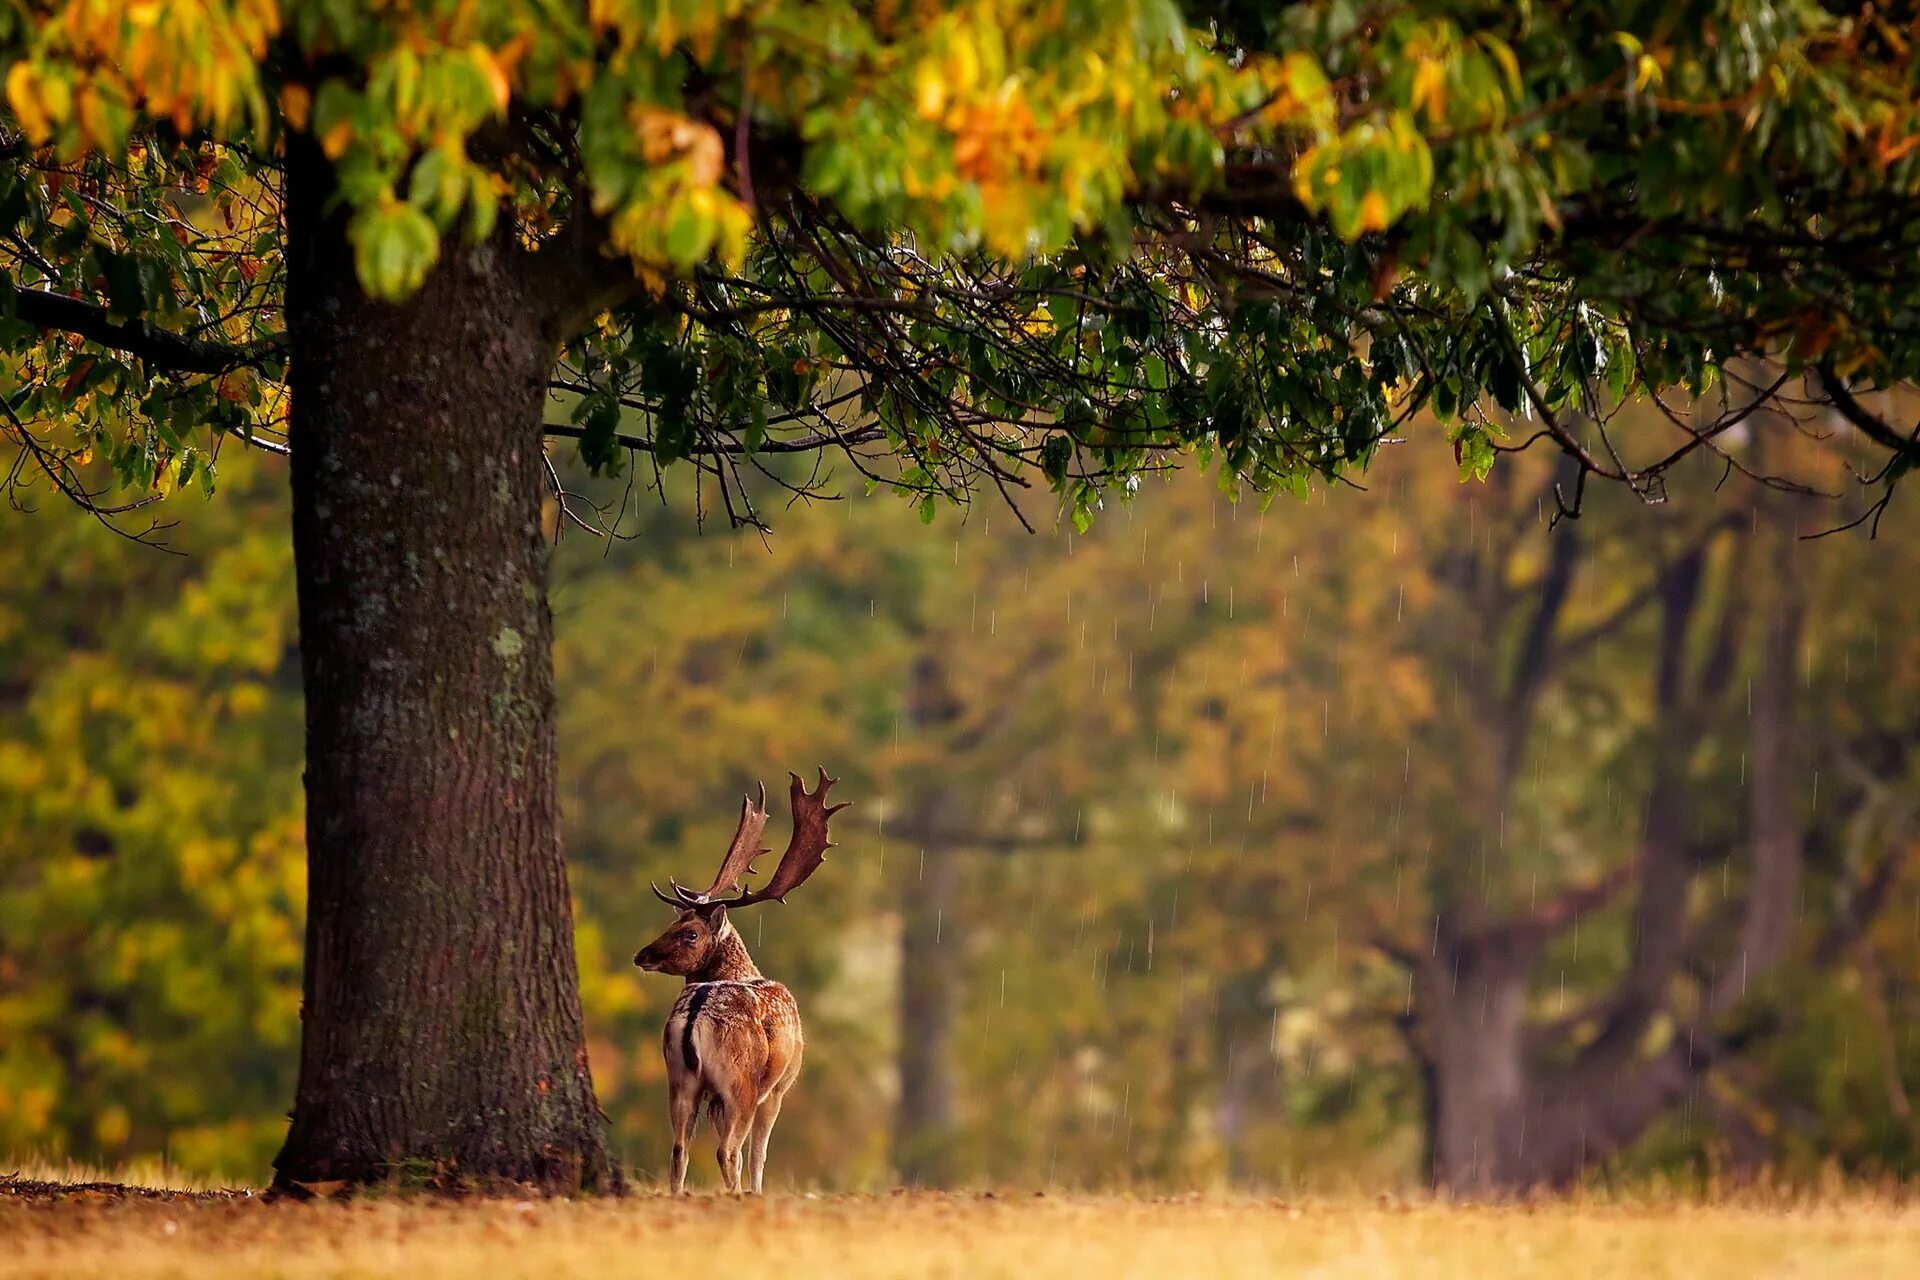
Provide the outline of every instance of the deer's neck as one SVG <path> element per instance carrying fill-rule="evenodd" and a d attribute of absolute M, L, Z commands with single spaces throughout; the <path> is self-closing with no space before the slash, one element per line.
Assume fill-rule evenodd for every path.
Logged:
<path fill-rule="evenodd" d="M 702 968 L 686 976 L 689 984 L 719 981 L 742 981 L 762 977 L 738 932 L 729 924 L 718 937 L 708 961 Z"/>

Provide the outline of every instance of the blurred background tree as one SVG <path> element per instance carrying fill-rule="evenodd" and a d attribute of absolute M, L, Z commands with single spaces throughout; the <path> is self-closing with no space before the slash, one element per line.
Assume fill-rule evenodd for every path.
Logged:
<path fill-rule="evenodd" d="M 43 1150 L 108 1159 L 135 1152 L 210 1171 L 259 1171 L 280 1141 L 298 1034 L 304 869 L 301 714 L 289 546 L 277 531 L 285 504 L 283 471 L 237 462 L 231 502 L 199 503 L 179 533 L 181 556 L 131 542 L 55 500 L 34 516 L 8 511 L 0 544 L 0 892 L 0 1145 L 17 1154 Z"/>
<path fill-rule="evenodd" d="M 554 579 L 567 815 L 593 1067 L 621 1156 L 644 1174 L 661 1168 L 659 1026 L 675 988 L 626 964 L 660 919 L 646 880 L 703 868 L 729 833 L 734 796 L 755 778 L 826 758 L 861 802 L 812 894 L 748 926 L 755 951 L 810 1010 L 809 1076 L 780 1132 L 782 1175 L 806 1184 L 1377 1185 L 1608 1170 L 1697 1174 L 1730 1165 L 1912 1172 L 1920 1161 L 1910 1097 L 1920 1079 L 1908 1032 L 1920 1010 L 1913 740 L 1920 720 L 1920 602 L 1884 586 L 1914 572 L 1920 531 L 1897 505 L 1872 543 L 1855 533 L 1813 540 L 1833 512 L 1695 466 L 1674 477 L 1684 501 L 1650 512 L 1622 492 L 1550 532 L 1556 463 L 1528 457 L 1464 485 L 1409 444 L 1388 450 L 1361 492 L 1236 504 L 1191 471 L 1155 481 L 1086 535 L 989 508 L 921 530 L 914 512 L 882 497 L 792 507 L 772 535 L 697 529 L 673 505 L 640 510 L 625 541 L 562 535 Z M 276 462 L 234 461 L 225 502 L 187 507 L 175 558 L 131 543 L 69 509 L 5 516 L 0 763 L 0 1146 L 107 1161 L 160 1152 L 195 1170 L 257 1178 L 279 1135 L 297 1040 L 301 816 L 290 563 L 260 517 L 283 501 Z M 1839 468 L 1847 432 L 1809 419 L 1800 469 Z M 1498 1080 L 1513 1082 L 1500 1107 L 1475 1107 Z"/>

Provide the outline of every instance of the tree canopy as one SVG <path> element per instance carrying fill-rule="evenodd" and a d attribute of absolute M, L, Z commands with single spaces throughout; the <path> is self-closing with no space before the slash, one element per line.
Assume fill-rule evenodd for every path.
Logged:
<path fill-rule="evenodd" d="M 1896 19 L 1865 3 L 1266 4 L 1092 0 L 1046 5 L 492 0 L 394 5 L 189 0 L 173 5 L 24 4 L 2 16 L 8 164 L 0 178 L 14 434 L 29 461 L 83 496 L 82 462 L 98 455 L 139 492 L 210 477 L 217 438 L 233 431 L 274 448 L 286 413 L 281 153 L 288 137 L 311 139 L 333 163 L 362 286 L 378 298 L 407 295 L 447 249 L 499 229 L 556 297 L 556 435 L 574 437 L 589 465 L 694 463 L 729 478 L 779 452 L 843 449 L 869 478 L 931 497 L 1046 478 L 1084 521 L 1108 488 L 1171 453 L 1202 450 L 1234 485 L 1293 488 L 1362 463 L 1413 409 L 1430 405 L 1449 426 L 1463 470 L 1481 476 L 1499 451 L 1546 437 L 1597 473 L 1658 498 L 1665 469 L 1697 449 L 1746 465 L 1727 437 L 1743 414 L 1670 415 L 1670 432 L 1621 443 L 1606 426 L 1631 394 L 1705 389 L 1733 356 L 1763 353 L 1792 373 L 1809 365 L 1882 457 L 1862 474 L 1890 484 L 1913 457 L 1912 431 L 1884 420 L 1854 394 L 1914 375 L 1920 62 Z M 727 514 L 752 520 L 751 498 L 729 482 Z"/>

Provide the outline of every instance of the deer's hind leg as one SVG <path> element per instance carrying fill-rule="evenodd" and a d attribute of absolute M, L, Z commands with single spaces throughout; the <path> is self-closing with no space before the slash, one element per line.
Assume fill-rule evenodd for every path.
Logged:
<path fill-rule="evenodd" d="M 716 1154 L 726 1192 L 737 1194 L 742 1190 L 742 1159 L 754 1115 L 752 1091 L 736 1088 L 736 1082 L 729 1080 L 724 1087 L 714 1089 L 709 1096 L 708 1108 L 717 1138 Z"/>
<path fill-rule="evenodd" d="M 760 1094 L 759 1081 L 766 1052 L 765 1036 L 756 1025 L 736 1021 L 718 1022 L 711 1031 L 712 1051 L 702 1059 L 709 1114 L 717 1135 L 717 1157 L 726 1191 L 738 1194 L 742 1189 L 743 1159 Z"/>
<path fill-rule="evenodd" d="M 703 1090 L 700 1074 L 696 1071 L 669 1072 L 669 1117 L 673 1137 L 671 1179 L 671 1190 L 674 1195 L 684 1194 L 689 1160 L 689 1145 L 697 1127 Z"/>
<path fill-rule="evenodd" d="M 754 1113 L 747 1155 L 749 1186 L 755 1194 L 763 1192 L 764 1171 L 771 1134 L 779 1116 L 784 1098 L 799 1075 L 800 1055 L 797 1044 L 788 1056 L 778 1077 L 762 1096 Z"/>

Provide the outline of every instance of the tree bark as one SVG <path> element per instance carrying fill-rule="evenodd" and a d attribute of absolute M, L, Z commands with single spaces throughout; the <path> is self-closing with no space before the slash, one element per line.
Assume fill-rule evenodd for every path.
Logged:
<path fill-rule="evenodd" d="M 947 777 L 927 779 L 908 825 L 923 833 L 917 872 L 904 883 L 901 904 L 898 1082 L 892 1152 L 896 1174 L 908 1185 L 942 1187 L 952 1183 L 957 1167 L 953 1031 L 958 1015 L 964 959 L 957 913 L 964 850 L 949 834 L 963 829 L 968 808 L 960 787 Z M 930 657 L 917 661 L 908 691 L 907 712 L 918 733 L 945 734 L 956 722 L 961 711 L 940 661 Z"/>
<path fill-rule="evenodd" d="M 1744 992 L 1748 979 L 1776 966 L 1789 951 L 1797 921 L 1804 832 L 1797 801 L 1798 771 L 1794 760 L 1796 679 L 1801 639 L 1803 606 L 1795 589 L 1793 559 L 1797 547 L 1777 536 L 1774 560 L 1780 588 L 1764 637 L 1759 667 L 1751 687 L 1749 816 L 1751 849 L 1746 905 L 1739 945 L 1740 989 Z"/>
<path fill-rule="evenodd" d="M 945 1187 L 955 1176 L 956 1137 L 955 1088 L 952 1038 L 958 1010 L 962 958 L 956 913 L 962 853 L 938 844 L 925 848 L 919 873 L 906 880 L 902 899 L 899 1028 L 899 1095 L 893 1146 L 894 1165 L 902 1182 L 912 1186 Z M 933 806 L 935 820 L 946 817 L 944 797 Z"/>
<path fill-rule="evenodd" d="M 522 256 L 504 235 L 475 246 L 452 234 L 420 293 L 397 306 L 361 294 L 341 217 L 327 211 L 331 170 L 309 143 L 291 142 L 287 179 L 293 522 L 307 724 L 308 907 L 301 1063 L 290 1134 L 276 1161 L 276 1187 L 335 1180 L 472 1186 L 514 1181 L 556 1193 L 617 1185 L 586 1059 L 567 878 L 559 832 L 550 612 L 546 603 L 541 400 L 554 352 Z"/>
<path fill-rule="evenodd" d="M 1529 1077 L 1524 1032 L 1528 967 L 1496 949 L 1464 940 L 1450 941 L 1420 975 L 1426 1037 L 1430 1119 L 1430 1173 L 1433 1185 L 1454 1194 L 1475 1197 L 1527 1182 L 1525 1117 Z"/>
<path fill-rule="evenodd" d="M 1255 1127 L 1263 1102 L 1262 1077 L 1272 1078 L 1273 1068 L 1265 1039 L 1241 1026 L 1227 1026 L 1221 1035 L 1218 1098 L 1215 1113 L 1215 1132 L 1224 1156 L 1227 1183 L 1238 1188 L 1256 1185 L 1259 1172 L 1254 1143 Z"/>

